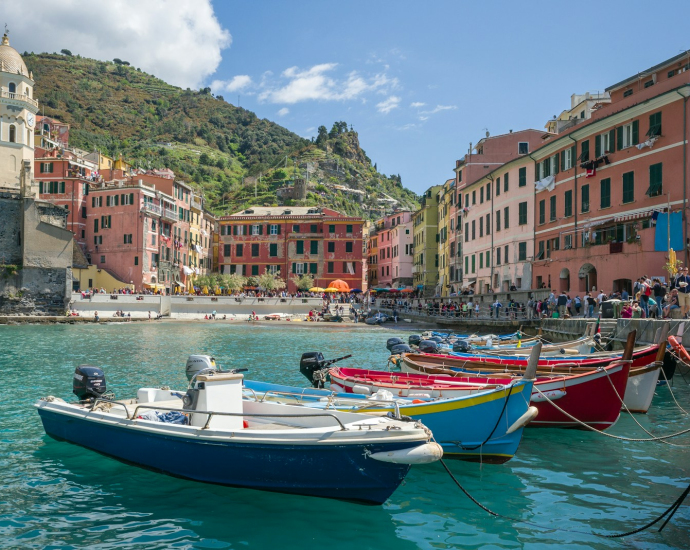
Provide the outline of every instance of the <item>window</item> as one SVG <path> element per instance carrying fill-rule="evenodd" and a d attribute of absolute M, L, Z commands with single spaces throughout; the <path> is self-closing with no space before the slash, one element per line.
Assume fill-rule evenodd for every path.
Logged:
<path fill-rule="evenodd" d="M 519 142 L 518 145 L 518 154 L 521 155 L 525 155 L 529 153 L 529 143 L 527 142 Z"/>
<path fill-rule="evenodd" d="M 544 257 L 544 242 L 543 240 L 538 242 L 538 253 L 536 257 L 536 259 L 543 259 Z"/>
<path fill-rule="evenodd" d="M 124 244 L 132 244 L 132 234 L 124 234 Z"/>
<path fill-rule="evenodd" d="M 497 210 L 495 215 L 496 225 L 496 230 L 497 232 L 501 230 L 501 211 L 499 210 Z"/>
<path fill-rule="evenodd" d="M 101 216 L 101 227 L 102 229 L 111 227 L 111 216 L 109 215 L 107 216 Z"/>
<path fill-rule="evenodd" d="M 312 240 L 311 242 L 310 240 L 310 254 L 318 254 L 318 241 L 316 241 Z"/>
<path fill-rule="evenodd" d="M 565 192 L 564 199 L 564 217 L 569 217 L 573 215 L 572 205 L 573 193 L 572 189 Z"/>
<path fill-rule="evenodd" d="M 661 112 L 650 114 L 649 119 L 649 129 L 646 135 L 649 137 L 660 136 L 661 134 Z"/>
<path fill-rule="evenodd" d="M 572 147 L 561 152 L 561 171 L 570 170 L 574 165 L 574 161 L 576 154 L 576 147 L 574 144 Z"/>
<path fill-rule="evenodd" d="M 294 233 L 299 233 L 300 231 L 300 225 L 298 224 L 294 224 L 296 225 L 293 225 L 292 229 Z"/>
<path fill-rule="evenodd" d="M 269 234 L 272 235 L 279 235 L 280 233 L 280 225 L 276 224 L 271 224 L 269 227 Z"/>
<path fill-rule="evenodd" d="M 471 272 L 474 273 L 475 273 L 476 270 L 475 265 L 475 255 L 472 255 L 471 260 Z"/>
<path fill-rule="evenodd" d="M 472 220 L 471 225 L 472 230 L 471 231 L 471 237 L 473 241 L 475 238 L 475 220 Z"/>
<path fill-rule="evenodd" d="M 566 234 L 568 235 L 564 235 L 564 250 L 571 249 L 572 249 L 572 239 L 573 235 L 571 234 Z"/>
<path fill-rule="evenodd" d="M 479 222 L 479 236 L 480 238 L 483 237 L 484 231 L 484 223 L 483 225 L 482 220 L 480 217 Z M 455 243 L 451 243 L 451 247 L 453 244 Z"/>
<path fill-rule="evenodd" d="M 465 256 L 465 273 L 469 273 L 469 256 Z"/>
<path fill-rule="evenodd" d="M 639 140 L 639 121 L 633 121 L 625 125 L 621 126 L 616 129 L 617 135 L 617 147 L 619 150 L 633 146 L 638 144 Z"/>
<path fill-rule="evenodd" d="M 297 263 L 293 263 L 292 265 L 293 269 L 292 270 L 294 274 L 302 275 L 305 271 L 304 272 L 304 267 L 306 264 L 299 262 Z"/>
<path fill-rule="evenodd" d="M 10 125 L 9 128 L 9 142 L 16 143 L 16 126 L 14 125 Z"/>
<path fill-rule="evenodd" d="M 544 224 L 545 222 L 545 199 L 544 199 L 539 202 L 539 224 Z"/>
<path fill-rule="evenodd" d="M 252 265 L 251 268 L 251 274 L 252 276 L 256 276 L 259 275 L 259 266 L 257 265 Z"/>
<path fill-rule="evenodd" d="M 501 248 L 499 247 L 497 248 L 496 249 L 496 264 L 497 266 L 501 265 Z"/>
<path fill-rule="evenodd" d="M 40 173 L 53 173 L 53 163 L 40 163 Z"/>
<path fill-rule="evenodd" d="M 649 188 L 646 194 L 650 197 L 658 196 L 662 194 L 662 163 L 658 163 L 650 166 L 649 171 L 650 179 L 649 177 L 650 184 Z"/>
<path fill-rule="evenodd" d="M 518 180 L 518 186 L 521 187 L 525 187 L 527 183 L 526 172 L 526 167 L 521 167 L 520 169 L 519 167 Z"/>
<path fill-rule="evenodd" d="M 330 241 L 330 242 L 327 243 L 327 250 L 330 254 L 331 253 L 335 252 L 335 242 Z"/>
<path fill-rule="evenodd" d="M 607 178 L 600 181 L 600 208 L 607 208 L 611 206 L 611 182 L 610 178 Z"/>
<path fill-rule="evenodd" d="M 504 262 L 505 264 L 509 263 L 509 246 L 507 245 L 505 245 L 504 250 Z"/>
<path fill-rule="evenodd" d="M 330 273 L 334 273 L 334 262 L 327 262 L 327 272 Z"/>
<path fill-rule="evenodd" d="M 330 224 L 329 227 L 329 233 L 334 234 L 336 231 L 335 226 L 334 224 Z"/>
<path fill-rule="evenodd" d="M 481 205 L 484 201 L 484 187 L 480 187 L 479 189 L 480 203 Z"/>
<path fill-rule="evenodd" d="M 472 193 L 472 205 L 475 205 L 476 203 L 476 191 L 475 189 Z"/>
<path fill-rule="evenodd" d="M 527 223 L 527 209 L 528 203 L 526 202 L 523 202 L 519 203 L 519 222 L 518 220 L 519 225 L 526 225 Z"/>
<path fill-rule="evenodd" d="M 94 236 L 94 243 L 95 245 L 99 245 L 102 244 L 102 235 L 100 236 Z"/>
<path fill-rule="evenodd" d="M 346 225 L 346 234 L 352 234 L 353 232 L 353 225 Z"/>
<path fill-rule="evenodd" d="M 296 254 L 304 254 L 304 242 L 305 241 L 300 240 L 296 241 Z"/>
<path fill-rule="evenodd" d="M 615 130 L 611 130 L 611 131 L 595 136 L 595 158 L 598 158 L 602 156 L 615 151 L 614 142 Z"/>
<path fill-rule="evenodd" d="M 623 203 L 629 203 L 634 202 L 634 172 L 628 172 L 623 174 Z"/>
<path fill-rule="evenodd" d="M 504 181 L 503 188 L 504 192 L 508 192 L 509 188 L 509 175 L 507 172 L 503 177 L 503 183 Z"/>
<path fill-rule="evenodd" d="M 152 246 L 156 246 L 156 235 L 154 234 L 152 235 L 151 236 L 151 244 Z"/>
<path fill-rule="evenodd" d="M 490 200 L 491 194 L 491 184 L 489 181 L 486 186 L 486 195 L 487 201 Z"/>
<path fill-rule="evenodd" d="M 509 207 L 505 207 L 504 210 L 504 229 L 508 229 L 509 227 Z"/>
<path fill-rule="evenodd" d="M 316 224 L 312 224 L 311 226 L 310 224 L 310 232 L 312 233 L 316 233 L 318 232 L 318 228 Z"/>
<path fill-rule="evenodd" d="M 484 260 L 484 256 L 481 252 L 479 255 L 479 269 L 483 269 L 484 265 L 483 267 Z M 452 270 L 452 267 L 451 268 Z"/>
<path fill-rule="evenodd" d="M 313 275 L 316 275 L 318 271 L 318 264 L 316 263 L 310 263 L 309 266 L 309 273 Z"/>
<path fill-rule="evenodd" d="M 224 258 L 225 256 L 226 258 L 231 256 L 231 245 L 229 244 L 225 244 L 223 247 Z"/>
<path fill-rule="evenodd" d="M 255 235 L 254 236 L 263 234 L 262 233 L 262 226 L 258 224 L 255 224 L 251 226 L 251 235 Z"/>
<path fill-rule="evenodd" d="M 633 91 L 632 89 L 628 89 L 623 93 L 623 97 L 630 97 L 628 96 L 632 95 Z"/>
<path fill-rule="evenodd" d="M 518 243 L 518 261 L 526 261 L 526 247 L 527 243 L 524 241 Z"/>
<path fill-rule="evenodd" d="M 486 234 L 489 235 L 490 235 L 491 231 L 490 214 L 486 214 Z"/>
<path fill-rule="evenodd" d="M 500 196 L 501 192 L 501 180 L 499 176 L 497 179 L 496 177 L 496 196 Z"/>
<path fill-rule="evenodd" d="M 135 266 L 139 265 L 139 258 L 140 257 L 136 256 L 134 258 L 134 264 Z"/>
<path fill-rule="evenodd" d="M 589 212 L 590 208 L 589 203 L 589 184 L 587 184 L 582 186 L 581 191 L 581 212 L 584 213 Z"/>
<path fill-rule="evenodd" d="M 277 257 L 278 255 L 278 247 L 277 243 L 270 243 L 269 246 L 269 256 L 272 257 Z"/>
<path fill-rule="evenodd" d="M 485 253 L 485 264 L 487 268 L 491 267 L 490 264 L 490 250 L 487 250 Z"/>
<path fill-rule="evenodd" d="M 579 161 L 583 162 L 587 162 L 589 159 L 589 140 L 588 140 L 581 142 L 581 153 L 579 157 L 578 158 Z"/>
<path fill-rule="evenodd" d="M 349 253 L 353 252 L 353 242 L 346 242 L 346 252 Z"/>
<path fill-rule="evenodd" d="M 251 253 L 252 257 L 258 257 L 259 255 L 259 244 L 256 243 L 251 245 Z"/>
<path fill-rule="evenodd" d="M 235 248 L 235 253 L 236 257 L 242 257 L 243 255 L 243 244 L 237 244 Z"/>
<path fill-rule="evenodd" d="M 654 85 L 654 80 L 652 79 L 644 83 L 644 87 L 645 89 L 650 87 Z"/>
<path fill-rule="evenodd" d="M 555 195 L 550 197 L 550 222 L 556 221 L 556 201 L 557 197 Z"/>
<path fill-rule="evenodd" d="M 101 255 L 100 259 L 100 263 L 105 263 L 106 261 L 106 257 L 103 255 Z"/>
<path fill-rule="evenodd" d="M 466 222 L 465 224 L 464 237 L 465 242 L 468 242 L 469 240 L 469 222 Z M 438 238 L 438 235 L 437 236 Z"/>

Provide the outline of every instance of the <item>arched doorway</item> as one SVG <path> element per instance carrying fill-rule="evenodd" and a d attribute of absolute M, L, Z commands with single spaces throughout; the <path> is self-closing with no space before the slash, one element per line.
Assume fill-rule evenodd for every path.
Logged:
<path fill-rule="evenodd" d="M 597 273 L 596 269 L 592 264 L 586 263 L 579 269 L 578 277 L 579 279 L 579 292 L 586 292 L 594 290 L 597 288 Z"/>
<path fill-rule="evenodd" d="M 570 292 L 570 272 L 568 268 L 563 268 L 560 273 L 559 280 L 559 290 L 565 292 Z"/>

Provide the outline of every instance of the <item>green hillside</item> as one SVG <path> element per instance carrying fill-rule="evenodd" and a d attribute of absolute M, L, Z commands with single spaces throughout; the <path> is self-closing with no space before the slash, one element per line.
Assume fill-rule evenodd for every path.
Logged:
<path fill-rule="evenodd" d="M 374 218 L 394 205 L 411 208 L 417 207 L 417 196 L 402 186 L 399 176 L 380 175 L 359 145 L 358 135 L 344 122 L 335 122 L 329 132 L 323 125 L 315 142 L 306 140 L 275 123 L 258 117 L 250 111 L 229 104 L 220 96 L 214 97 L 208 88 L 197 91 L 180 89 L 130 66 L 126 61 L 104 62 L 70 55 L 24 53 L 24 59 L 36 82 L 35 95 L 44 114 L 71 124 L 69 145 L 90 151 L 97 149 L 110 156 L 122 155 L 136 166 L 144 168 L 170 167 L 178 176 L 203 192 L 215 213 L 233 212 L 250 205 L 311 205 L 328 206 L 350 214 Z M 289 188 L 294 178 L 308 179 L 309 184 L 307 198 L 296 202 L 290 198 Z"/>

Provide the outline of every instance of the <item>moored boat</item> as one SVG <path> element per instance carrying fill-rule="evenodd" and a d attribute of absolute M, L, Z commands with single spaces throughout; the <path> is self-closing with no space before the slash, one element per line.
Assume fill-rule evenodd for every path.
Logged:
<path fill-rule="evenodd" d="M 92 367 L 79 367 L 75 373 L 75 391 L 81 401 L 72 404 L 51 396 L 35 403 L 47 434 L 139 466 L 197 481 L 280 492 L 380 503 L 384 502 L 404 479 L 411 465 L 436 461 L 442 456 L 442 448 L 431 440 L 431 432 L 419 422 L 387 417 L 372 417 L 334 410 L 324 411 L 274 403 L 251 402 L 242 399 L 242 375 L 234 372 L 213 372 L 195 375 L 195 384 L 186 392 L 149 388 L 140 388 L 135 399 L 117 400 L 104 398 L 105 384 L 102 370 Z"/>

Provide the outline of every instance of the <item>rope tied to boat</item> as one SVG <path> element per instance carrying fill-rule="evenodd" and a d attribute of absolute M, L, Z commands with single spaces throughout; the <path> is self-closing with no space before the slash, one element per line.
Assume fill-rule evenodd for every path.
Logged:
<path fill-rule="evenodd" d="M 676 433 L 663 436 L 656 436 L 652 438 L 629 438 L 615 435 L 604 432 L 578 419 L 557 405 L 536 386 L 533 387 L 540 395 L 560 412 L 569 418 L 587 429 L 601 434 L 607 437 L 620 440 L 634 442 L 641 442 L 658 441 L 668 439 L 689 433 L 690 433 L 690 428 Z"/>
<path fill-rule="evenodd" d="M 455 443 L 462 449 L 466 451 L 470 451 L 475 450 L 481 448 L 488 442 L 489 442 L 498 427 L 507 407 L 508 402 L 514 388 L 515 384 L 511 382 L 507 396 L 505 397 L 503 406 L 495 425 L 491 432 L 483 442 L 477 445 L 470 447 L 463 446 L 459 441 Z"/>
<path fill-rule="evenodd" d="M 667 386 L 676 405 L 683 413 L 687 415 L 690 414 L 686 410 L 682 408 L 676 399 L 669 380 L 668 379 L 664 370 L 662 366 L 661 371 L 661 373 L 663 376 Z M 673 353 L 669 351 L 673 357 Z"/>
<path fill-rule="evenodd" d="M 671 506 L 664 511 L 661 515 L 644 525 L 636 529 L 624 533 L 606 534 L 546 526 L 538 523 L 497 513 L 485 506 L 476 499 L 464 488 L 453 474 L 443 459 L 439 461 L 457 487 L 476 505 L 495 518 L 500 518 L 550 531 L 557 531 L 575 533 L 605 538 L 620 538 L 629 536 L 643 531 L 656 524 L 668 515 L 668 516 L 657 532 L 661 532 L 682 504 L 690 492 L 690 484 L 674 502 Z"/>

